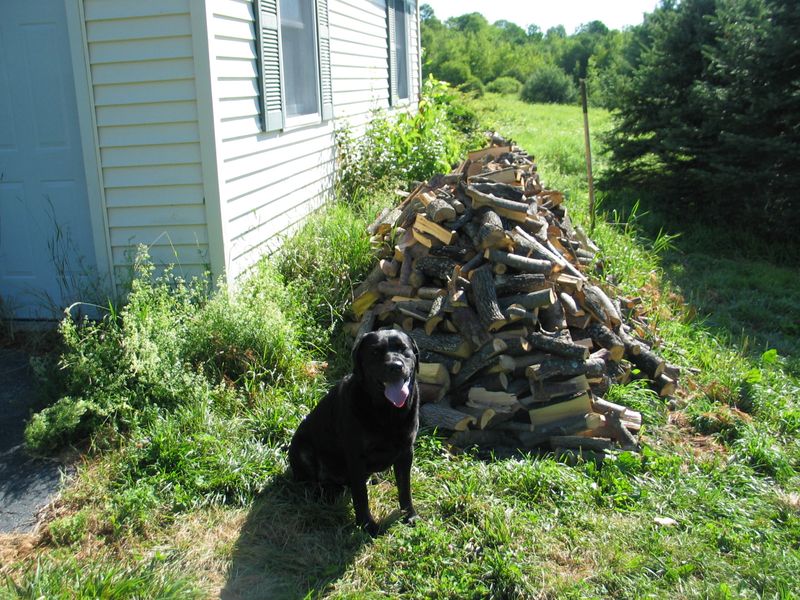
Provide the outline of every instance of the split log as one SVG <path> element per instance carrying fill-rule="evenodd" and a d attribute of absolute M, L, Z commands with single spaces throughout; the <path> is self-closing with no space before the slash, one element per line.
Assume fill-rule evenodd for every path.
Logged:
<path fill-rule="evenodd" d="M 519 222 L 525 222 L 528 217 L 528 204 L 522 202 L 509 200 L 492 195 L 479 192 L 474 186 L 470 185 L 467 189 L 467 193 L 472 200 L 473 206 L 477 208 L 484 207 L 490 208 L 492 212 L 511 220 Z"/>
<path fill-rule="evenodd" d="M 470 274 L 470 280 L 472 284 L 473 300 L 474 305 L 482 322 L 490 332 L 499 329 L 505 325 L 506 320 L 499 307 L 493 278 L 490 271 L 486 265 L 474 270 Z"/>
<path fill-rule="evenodd" d="M 549 275 L 552 270 L 553 263 L 545 260 L 532 259 L 491 248 L 487 248 L 484 253 L 484 257 L 493 262 L 505 264 L 522 272 Z"/>
<path fill-rule="evenodd" d="M 430 427 L 447 429 L 453 431 L 465 431 L 470 425 L 474 425 L 477 421 L 475 417 L 469 414 L 463 413 L 452 408 L 444 403 L 439 402 L 437 403 L 426 403 L 421 405 L 419 409 L 420 420 L 423 425 Z"/>
<path fill-rule="evenodd" d="M 508 296 L 541 291 L 545 289 L 552 289 L 550 284 L 543 274 L 525 273 L 520 274 L 508 275 L 496 278 L 496 289 L 498 297 Z"/>
<path fill-rule="evenodd" d="M 657 379 L 664 371 L 666 367 L 665 361 L 650 350 L 642 347 L 640 354 L 630 356 L 629 358 L 633 364 L 643 372 L 652 380 Z"/>
<path fill-rule="evenodd" d="M 530 381 L 531 400 L 534 403 L 551 401 L 553 398 L 573 396 L 589 390 L 589 383 L 585 374 L 581 374 L 562 381 Z"/>
<path fill-rule="evenodd" d="M 589 357 L 589 351 L 583 346 L 577 345 L 560 337 L 537 332 L 532 332 L 527 339 L 534 348 L 548 352 L 566 358 L 583 360 Z"/>
<path fill-rule="evenodd" d="M 533 310 L 546 307 L 552 305 L 556 300 L 555 292 L 550 287 L 530 293 L 517 295 L 498 297 L 498 303 L 501 310 L 513 305 L 518 305 L 529 310 Z"/>
<path fill-rule="evenodd" d="M 567 329 L 568 325 L 563 307 L 557 298 L 555 301 L 548 305 L 543 307 L 539 310 L 539 319 L 542 329 L 552 332 Z"/>
<path fill-rule="evenodd" d="M 554 449 L 560 448 L 573 449 L 585 449 L 600 452 L 608 451 L 614 449 L 614 445 L 609 439 L 577 436 L 571 436 L 552 436 L 549 440 L 550 446 Z"/>
<path fill-rule="evenodd" d="M 493 408 L 486 406 L 475 407 L 467 405 L 462 405 L 458 410 L 475 418 L 476 421 L 475 426 L 479 429 L 486 429 L 498 413 Z"/>
<path fill-rule="evenodd" d="M 528 367 L 525 372 L 529 380 L 536 382 L 556 377 L 566 377 L 584 374 L 587 378 L 598 377 L 603 373 L 606 364 L 601 360 L 593 359 L 583 360 L 552 358 Z"/>
<path fill-rule="evenodd" d="M 451 220 L 456 218 L 456 209 L 449 203 L 445 200 L 437 197 L 430 201 L 426 207 L 426 214 L 430 220 L 436 223 L 440 223 Z"/>
<path fill-rule="evenodd" d="M 431 236 L 445 245 L 449 245 L 453 243 L 456 236 L 456 232 L 446 229 L 440 225 L 429 220 L 422 214 L 418 214 L 413 225 L 413 230 Z"/>
<path fill-rule="evenodd" d="M 464 384 L 479 371 L 487 365 L 490 359 L 502 353 L 506 347 L 506 343 L 499 339 L 495 338 L 481 348 L 463 361 L 459 373 L 453 378 L 452 382 L 454 388 L 458 388 Z"/>
<path fill-rule="evenodd" d="M 426 320 L 424 328 L 427 335 L 431 335 L 439 324 L 444 320 L 445 316 L 444 306 L 446 298 L 443 296 L 437 296 L 433 301 L 430 309 L 426 317 Z"/>
<path fill-rule="evenodd" d="M 417 376 L 417 380 L 422 383 L 427 383 L 439 385 L 449 389 L 450 385 L 450 374 L 445 366 L 440 363 L 434 363 L 420 362 Z"/>
<path fill-rule="evenodd" d="M 491 335 L 481 323 L 476 312 L 468 306 L 461 306 L 453 309 L 451 315 L 451 320 L 459 334 L 473 346 L 476 350 L 481 348 L 492 339 Z"/>
<path fill-rule="evenodd" d="M 447 257 L 427 256 L 423 256 L 416 261 L 415 268 L 425 275 L 432 278 L 440 280 L 444 282 L 448 280 L 452 274 L 454 269 L 458 265 L 455 261 Z"/>
<path fill-rule="evenodd" d="M 675 380 L 668 376 L 662 373 L 655 378 L 652 383 L 652 387 L 660 397 L 668 397 L 674 395 L 677 386 Z"/>
<path fill-rule="evenodd" d="M 521 433 L 518 436 L 523 445 L 530 448 L 538 446 L 548 442 L 551 437 L 557 435 L 571 435 L 589 429 L 595 428 L 599 422 L 596 415 L 590 413 L 582 415 L 576 415 L 548 423 L 535 426 L 530 433 Z"/>
<path fill-rule="evenodd" d="M 506 236 L 502 221 L 497 213 L 491 210 L 485 210 L 480 218 L 480 224 L 477 233 L 477 247 L 482 250 L 500 247 L 506 245 Z"/>
<path fill-rule="evenodd" d="M 607 327 L 601 323 L 593 322 L 586 329 L 586 331 L 597 346 L 609 350 L 610 356 L 610 360 L 617 362 L 622 359 L 625 353 L 625 347 L 623 341 L 612 331 Z"/>
<path fill-rule="evenodd" d="M 460 336 L 456 334 L 436 333 L 428 335 L 421 330 L 415 328 L 409 334 L 414 340 L 420 350 L 427 350 L 453 357 L 464 358 L 470 357 L 472 351 L 469 343 Z"/>
<path fill-rule="evenodd" d="M 474 407 L 479 406 L 490 406 L 497 412 L 513 412 L 521 408 L 518 398 L 514 395 L 504 391 L 489 391 L 483 388 L 477 387 L 473 387 L 468 390 L 467 404 Z"/>

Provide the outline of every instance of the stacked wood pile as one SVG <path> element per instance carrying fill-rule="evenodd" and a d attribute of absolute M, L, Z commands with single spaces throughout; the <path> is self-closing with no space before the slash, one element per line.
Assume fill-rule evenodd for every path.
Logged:
<path fill-rule="evenodd" d="M 381 327 L 403 328 L 415 340 L 421 352 L 420 387 L 422 397 L 421 422 L 450 433 L 453 446 L 577 448 L 600 452 L 617 446 L 636 450 L 641 414 L 602 398 L 612 384 L 627 382 L 632 376 L 645 377 L 661 396 L 674 394 L 678 372 L 651 350 L 637 324 L 638 299 L 617 297 L 588 276 L 598 267 L 598 248 L 579 227 L 572 227 L 562 193 L 544 188 L 532 157 L 513 145 L 495 145 L 473 153 L 452 173 L 419 185 L 396 208 L 382 211 L 368 228 L 379 263 L 355 293 L 352 309 L 357 320 L 350 325 L 354 337 Z"/>

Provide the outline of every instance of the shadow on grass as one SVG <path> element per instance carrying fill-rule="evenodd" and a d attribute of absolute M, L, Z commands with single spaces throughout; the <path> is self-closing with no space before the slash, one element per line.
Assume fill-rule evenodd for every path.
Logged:
<path fill-rule="evenodd" d="M 327 587 L 344 573 L 369 538 L 353 525 L 349 494 L 345 494 L 334 503 L 325 504 L 285 474 L 277 477 L 255 500 L 233 550 L 233 557 L 225 585 L 219 596 L 223 599 L 302 598 L 320 596 Z"/>
<path fill-rule="evenodd" d="M 703 222 L 680 215 L 644 191 L 640 193 L 606 193 L 601 207 L 608 216 L 616 211 L 616 218 L 623 222 L 634 222 L 637 232 L 646 243 L 653 244 L 661 232 L 677 236 L 661 256 L 665 279 L 674 286 L 705 326 L 722 332 L 745 353 L 756 356 L 771 348 L 794 361 L 800 360 L 800 244 L 774 241 L 767 236 L 755 235 L 745 228 L 729 226 L 722 217 L 716 222 Z M 632 215 L 637 201 L 636 216 Z"/>

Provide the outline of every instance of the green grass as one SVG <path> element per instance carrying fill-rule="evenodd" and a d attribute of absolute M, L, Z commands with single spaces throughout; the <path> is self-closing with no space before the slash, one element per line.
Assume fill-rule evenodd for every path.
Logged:
<path fill-rule="evenodd" d="M 168 282 L 143 285 L 129 306 L 96 328 L 68 328 L 61 363 L 67 365 L 69 397 L 84 399 L 85 411 L 62 425 L 82 425 L 92 441 L 75 481 L 65 492 L 38 550 L 2 568 L 13 580 L 0 589 L 0 597 L 93 597 L 362 598 L 792 598 L 800 595 L 800 442 L 797 315 L 799 301 L 797 274 L 750 241 L 746 260 L 692 235 L 658 234 L 656 213 L 643 211 L 647 198 L 603 198 L 594 237 L 601 247 L 606 278 L 626 294 L 642 296 L 658 349 L 669 361 L 698 371 L 682 379 L 682 392 L 671 407 L 638 383 L 612 389 L 608 397 L 643 412 L 645 445 L 641 454 L 622 453 L 604 461 L 524 455 L 491 459 L 470 453 L 452 454 L 431 431 L 420 434 L 411 485 L 421 520 L 411 527 L 398 521 L 396 488 L 390 473 L 381 473 L 369 491 L 374 514 L 387 523 L 387 532 L 374 541 L 354 528 L 349 498 L 322 505 L 286 478 L 286 446 L 297 423 L 349 363 L 341 323 L 354 287 L 370 267 L 371 257 L 364 228 L 380 205 L 392 201 L 385 197 L 365 202 L 335 204 L 315 215 L 239 294 L 206 296 Z M 535 155 L 545 183 L 568 192 L 570 217 L 588 229 L 581 111 L 576 107 L 530 105 L 489 93 L 475 105 L 485 122 Z M 592 109 L 593 133 L 609 128 L 609 115 Z M 326 375 L 314 374 L 323 359 L 331 363 Z"/>

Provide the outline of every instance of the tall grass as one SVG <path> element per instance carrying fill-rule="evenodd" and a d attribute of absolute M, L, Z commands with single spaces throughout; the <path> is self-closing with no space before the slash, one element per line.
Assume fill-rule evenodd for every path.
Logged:
<path fill-rule="evenodd" d="M 699 320 L 685 281 L 674 277 L 665 257 L 683 252 L 690 261 L 711 260 L 684 246 L 684 238 L 651 236 L 643 223 L 649 216 L 607 203 L 595 230 L 604 268 L 599 275 L 623 293 L 643 297 L 651 339 L 665 358 L 685 368 L 681 394 L 668 404 L 639 382 L 613 388 L 608 397 L 643 412 L 642 453 L 613 453 L 600 462 L 583 457 L 489 456 L 451 452 L 433 432 L 422 432 L 418 440 L 411 488 L 422 519 L 414 525 L 394 522 L 397 499 L 392 474 L 378 474 L 369 492 L 374 513 L 392 527 L 371 542 L 352 526 L 352 509 L 346 497 L 328 506 L 296 487 L 285 477 L 285 447 L 301 417 L 318 401 L 329 382 L 349 366 L 341 324 L 353 290 L 374 261 L 364 229 L 391 196 L 360 195 L 317 212 L 238 293 L 211 295 L 174 280 L 142 280 L 130 304 L 97 325 L 65 324 L 65 351 L 61 354 L 68 396 L 81 406 L 70 433 L 54 440 L 42 432 L 43 445 L 90 438 L 96 450 L 64 495 L 47 544 L 41 551 L 41 575 L 19 562 L 6 570 L 13 575 L 0 597 L 60 597 L 54 582 L 62 576 L 72 597 L 87 597 L 84 589 L 114 589 L 129 579 L 140 597 L 170 597 L 172 588 L 224 597 L 401 597 L 401 598 L 793 598 L 800 594 L 800 375 L 795 356 L 785 350 L 768 350 L 732 327 L 721 326 L 719 312 Z M 587 226 L 581 119 L 579 108 L 532 105 L 490 94 L 474 106 L 493 127 L 536 155 L 545 183 L 570 192 L 567 206 L 573 222 Z M 732 296 L 722 305 L 746 298 L 747 278 L 737 280 L 735 264 L 723 268 L 715 284 Z M 772 281 L 794 289 L 782 267 L 765 271 Z M 169 555 L 170 560 L 153 566 L 137 557 Z M 99 556 L 93 563 L 69 559 L 69 552 Z M 602 131 L 607 115 L 592 111 L 593 124 Z M 319 360 L 332 362 L 328 373 L 318 374 Z M 98 578 L 109 582 L 109 588 L 91 587 Z"/>

